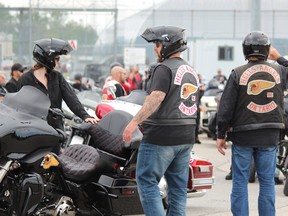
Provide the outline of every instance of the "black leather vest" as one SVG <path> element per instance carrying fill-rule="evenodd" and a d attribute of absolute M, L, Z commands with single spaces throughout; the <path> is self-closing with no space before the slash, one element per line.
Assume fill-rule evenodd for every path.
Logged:
<path fill-rule="evenodd" d="M 151 82 L 154 82 L 154 74 L 157 73 L 157 68 L 159 65 L 163 65 L 169 68 L 172 74 L 172 77 L 169 91 L 166 96 L 160 107 L 144 122 L 148 124 L 159 125 L 179 125 L 196 124 L 197 111 L 197 107 L 196 103 L 198 100 L 198 88 L 199 80 L 196 72 L 187 62 L 180 58 L 171 58 L 167 59 L 157 66 L 154 71 L 151 78 Z"/>
<path fill-rule="evenodd" d="M 243 131 L 267 128 L 277 128 L 279 129 L 284 127 L 283 120 L 283 92 L 281 86 L 281 75 L 279 65 L 269 63 L 265 61 L 259 61 L 257 62 L 250 62 L 247 64 L 234 69 L 237 76 L 239 88 L 239 92 L 233 120 L 231 123 L 232 126 L 231 131 Z"/>

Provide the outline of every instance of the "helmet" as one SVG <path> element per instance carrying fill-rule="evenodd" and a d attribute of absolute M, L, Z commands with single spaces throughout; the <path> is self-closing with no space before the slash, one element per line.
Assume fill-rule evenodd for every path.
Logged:
<path fill-rule="evenodd" d="M 186 30 L 184 29 L 172 26 L 159 26 L 157 27 L 147 28 L 141 36 L 142 37 L 148 42 L 161 42 L 163 47 L 162 48 L 160 52 L 162 58 L 166 59 L 167 58 L 173 54 L 177 52 L 181 52 L 187 49 L 187 42 L 186 37 L 184 31 Z"/>
<path fill-rule="evenodd" d="M 53 38 L 51 39 L 41 39 L 34 42 L 35 44 L 33 50 L 33 60 L 34 60 L 39 64 L 45 67 L 50 70 L 52 70 L 55 66 L 55 57 L 61 55 L 66 55 L 72 51 L 73 49 L 69 43 L 65 41 L 60 39 Z"/>
<path fill-rule="evenodd" d="M 262 32 L 258 31 L 252 31 L 254 32 L 250 32 L 244 39 L 243 44 L 242 42 L 243 51 L 245 58 L 246 59 L 251 56 L 260 56 L 265 58 L 266 60 L 268 57 L 271 43 L 270 40 L 266 34 Z"/>
<path fill-rule="evenodd" d="M 75 73 L 74 80 L 76 80 L 81 81 L 83 76 L 81 75 L 83 74 L 78 73 L 76 75 Z"/>

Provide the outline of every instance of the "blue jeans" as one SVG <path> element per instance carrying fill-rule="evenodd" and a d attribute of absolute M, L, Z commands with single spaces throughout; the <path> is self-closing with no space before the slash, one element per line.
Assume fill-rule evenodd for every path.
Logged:
<path fill-rule="evenodd" d="M 172 146 L 162 146 L 145 143 L 141 143 L 139 149 L 137 160 L 136 174 L 138 190 L 143 208 L 146 216 L 164 216 L 165 213 L 158 185 L 161 178 L 165 175 L 168 187 L 168 206 L 166 214 L 168 216 L 186 216 L 186 210 L 187 187 L 188 175 L 188 167 L 191 151 L 193 146 L 192 144 L 188 144 Z"/>
<path fill-rule="evenodd" d="M 255 166 L 260 186 L 258 198 L 258 212 L 259 216 L 275 216 L 275 190 L 274 175 L 276 164 L 276 151 L 277 147 L 259 148 L 242 147 L 238 145 L 232 144 L 232 182 L 231 205 L 231 210 L 234 216 L 249 216 L 248 191 L 248 183 L 250 166 L 250 162 L 253 155 L 255 163 Z"/>

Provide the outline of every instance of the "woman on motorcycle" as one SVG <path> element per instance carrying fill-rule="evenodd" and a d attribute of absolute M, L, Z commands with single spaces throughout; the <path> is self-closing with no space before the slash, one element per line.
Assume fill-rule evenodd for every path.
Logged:
<path fill-rule="evenodd" d="M 72 88 L 65 79 L 60 72 L 56 71 L 55 67 L 61 55 L 66 55 L 72 51 L 72 48 L 68 42 L 58 39 L 53 38 L 51 39 L 41 39 L 34 42 L 35 44 L 33 50 L 33 60 L 37 61 L 33 67 L 18 80 L 18 90 L 26 85 L 30 85 L 35 87 L 39 89 L 43 92 L 49 97 L 51 104 L 51 108 L 62 108 L 62 99 L 64 100 L 72 112 L 87 122 L 93 123 L 93 124 L 97 122 L 97 119 L 93 118 L 87 113 L 75 94 Z M 49 113 L 47 119 L 48 122 L 52 127 L 62 129 L 63 131 L 63 119 L 60 117 L 56 117 Z"/>

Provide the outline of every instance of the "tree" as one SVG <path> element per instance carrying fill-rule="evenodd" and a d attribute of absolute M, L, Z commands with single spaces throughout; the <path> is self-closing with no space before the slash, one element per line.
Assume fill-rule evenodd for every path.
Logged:
<path fill-rule="evenodd" d="M 16 29 L 15 30 L 16 24 L 16 20 L 15 16 L 11 15 L 9 11 L 8 10 L 4 10 L 4 5 L 0 3 L 0 23 L 1 29 L 0 31 L 5 33 L 8 34 L 14 34 Z"/>
<path fill-rule="evenodd" d="M 93 26 L 84 26 L 74 21 L 70 21 L 66 22 L 67 17 L 67 13 L 56 11 L 39 11 L 36 9 L 32 9 L 30 17 L 30 11 L 25 8 L 22 9 L 15 14 L 10 13 L 8 7 L 7 10 L 0 10 L 0 24 L 2 31 L 6 33 L 13 34 L 13 50 L 18 58 L 18 60 L 24 64 L 26 64 L 29 59 L 31 55 L 31 43 L 28 41 L 32 40 L 32 47 L 33 45 L 33 41 L 44 38 L 57 38 L 65 40 L 69 40 L 73 39 L 78 41 L 78 46 L 80 50 L 82 46 L 83 47 L 88 47 L 95 44 L 97 40 L 98 36 L 96 30 L 91 27 Z M 4 8 L 4 6 L 0 4 L 0 8 Z"/>

